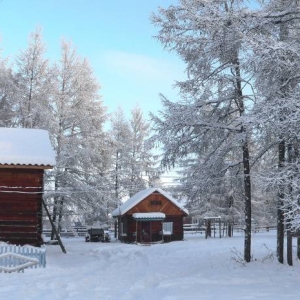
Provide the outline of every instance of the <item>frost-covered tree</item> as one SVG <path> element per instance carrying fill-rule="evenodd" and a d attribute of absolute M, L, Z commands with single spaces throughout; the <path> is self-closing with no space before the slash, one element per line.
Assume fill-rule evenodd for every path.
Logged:
<path fill-rule="evenodd" d="M 55 66 L 53 70 L 56 80 L 53 86 L 53 93 L 51 105 L 52 111 L 52 122 L 49 128 L 51 136 L 56 153 L 56 159 L 57 163 L 52 175 L 54 179 L 55 190 L 53 212 L 53 219 L 60 222 L 64 212 L 71 209 L 84 209 L 87 213 L 95 208 L 101 206 L 97 201 L 103 200 L 103 196 L 100 191 L 103 183 L 103 175 L 101 178 L 101 169 L 105 164 L 102 159 L 101 154 L 105 147 L 105 137 L 102 126 L 105 120 L 105 110 L 99 96 L 99 85 L 95 78 L 87 60 L 79 57 L 74 47 L 69 42 L 63 41 L 61 45 L 61 59 Z"/>
<path fill-rule="evenodd" d="M 290 226 L 297 228 L 292 207 L 296 208 L 298 204 L 295 198 L 295 187 L 293 183 L 298 176 L 298 160 L 297 156 L 299 129 L 299 94 L 300 42 L 298 33 L 300 16 L 299 1 L 287 0 L 277 0 L 273 1 L 264 1 L 264 7 L 254 15 L 256 20 L 250 45 L 253 52 L 253 56 L 249 65 L 253 66 L 252 70 L 255 80 L 255 86 L 259 93 L 259 99 L 254 108 L 252 120 L 263 134 L 262 146 L 259 150 L 260 156 L 271 151 L 278 154 L 276 165 L 270 164 L 263 172 L 266 186 L 277 190 L 277 255 L 279 262 L 283 263 L 284 235 L 284 223 L 286 214 L 288 238 L 288 263 L 291 264 L 291 241 Z"/>
<path fill-rule="evenodd" d="M 130 147 L 130 125 L 125 116 L 123 109 L 119 106 L 118 109 L 112 114 L 111 119 L 111 127 L 110 134 L 112 159 L 111 180 L 113 187 L 115 200 L 117 205 L 120 200 L 128 195 L 127 177 L 129 173 L 129 169 L 130 153 L 129 155 Z"/>
<path fill-rule="evenodd" d="M 156 163 L 156 156 L 153 152 L 153 150 L 149 143 L 147 142 L 150 135 L 150 123 L 143 118 L 143 114 L 140 108 L 136 107 L 131 111 L 130 126 L 130 138 L 129 161 L 129 171 L 130 173 L 127 180 L 129 189 L 129 196 L 132 196 L 139 191 L 147 187 L 152 185 L 153 181 L 159 177 L 160 172 Z"/>
<path fill-rule="evenodd" d="M 157 156 L 153 152 L 153 148 L 148 141 L 151 132 L 150 123 L 146 121 L 140 108 L 136 107 L 131 110 L 131 115 L 128 121 L 123 111 L 120 107 L 112 114 L 110 135 L 111 139 L 112 155 L 113 160 L 111 175 L 116 203 L 125 197 L 130 197 L 141 190 L 152 185 L 154 180 L 159 179 L 160 172 L 157 165 Z"/>
<path fill-rule="evenodd" d="M 8 65 L 7 60 L 2 60 L 1 58 L 0 65 L 0 127 L 14 127 L 16 120 L 14 111 L 15 107 L 16 91 L 16 87 L 12 70 Z"/>
<path fill-rule="evenodd" d="M 153 116 L 157 132 L 156 138 L 164 145 L 164 155 L 163 164 L 169 166 L 181 159 L 185 158 L 185 181 L 188 185 L 188 198 L 193 201 L 201 198 L 204 189 L 209 194 L 209 190 L 221 185 L 225 186 L 226 177 L 230 169 L 244 183 L 242 189 L 245 217 L 245 244 L 244 258 L 248 263 L 251 258 L 251 187 L 249 141 L 251 137 L 251 131 L 245 117 L 250 100 L 246 87 L 250 85 L 246 71 L 247 63 L 243 40 L 247 31 L 244 20 L 249 11 L 242 1 L 202 1 L 180 0 L 178 6 L 171 6 L 166 9 L 160 8 L 158 14 L 152 16 L 153 23 L 160 28 L 157 38 L 166 48 L 179 54 L 186 64 L 187 80 L 176 83 L 181 92 L 181 102 L 173 103 L 163 97 L 164 112 L 159 116 Z"/>
<path fill-rule="evenodd" d="M 45 52 L 45 46 L 42 40 L 42 33 L 40 28 L 38 28 L 30 34 L 28 47 L 19 54 L 16 59 L 16 66 L 17 70 L 15 76 L 15 80 L 17 87 L 17 94 L 15 98 L 15 109 L 17 124 L 18 126 L 30 128 L 47 128 L 50 114 L 49 102 L 50 88 L 50 79 L 51 77 L 49 73 L 48 60 L 44 58 Z"/>

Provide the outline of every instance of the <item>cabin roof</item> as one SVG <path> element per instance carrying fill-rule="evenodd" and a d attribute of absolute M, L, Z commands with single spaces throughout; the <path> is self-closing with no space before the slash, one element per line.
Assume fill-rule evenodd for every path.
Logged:
<path fill-rule="evenodd" d="M 53 167 L 55 164 L 55 154 L 50 142 L 48 131 L 39 129 L 15 128 L 0 128 L 0 165 L 20 165 L 45 166 L 49 166 Z"/>
<path fill-rule="evenodd" d="M 188 214 L 188 213 L 187 209 L 183 208 L 172 196 L 168 194 L 160 188 L 149 188 L 139 192 L 130 198 L 119 207 L 112 212 L 112 216 L 117 217 L 115 216 L 120 216 L 124 214 L 143 200 L 151 194 L 155 192 L 159 192 L 161 194 L 169 200 L 182 211 Z"/>

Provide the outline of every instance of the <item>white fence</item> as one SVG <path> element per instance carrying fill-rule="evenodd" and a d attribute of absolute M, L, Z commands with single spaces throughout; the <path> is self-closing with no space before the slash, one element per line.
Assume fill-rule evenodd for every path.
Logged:
<path fill-rule="evenodd" d="M 70 226 L 70 227 L 63 228 L 59 233 L 61 237 L 67 237 L 86 236 L 87 231 L 87 227 L 86 226 L 74 227 Z M 52 232 L 51 228 L 43 228 L 43 233 L 46 237 L 50 237 Z"/>
<path fill-rule="evenodd" d="M 205 231 L 205 226 L 201 226 L 197 223 L 193 223 L 191 224 L 183 224 L 183 227 L 184 231 L 196 232 L 200 232 L 201 233 Z"/>
<path fill-rule="evenodd" d="M 21 270 L 23 273 L 25 268 L 29 268 L 46 267 L 46 248 L 44 247 L 39 248 L 31 246 L 23 246 L 9 245 L 4 243 L 0 243 L 0 272 L 12 272 L 16 271 L 20 272 Z"/>

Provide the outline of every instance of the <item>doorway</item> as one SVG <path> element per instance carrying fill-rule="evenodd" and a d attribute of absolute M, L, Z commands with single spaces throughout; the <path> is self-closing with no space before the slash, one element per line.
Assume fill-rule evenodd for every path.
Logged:
<path fill-rule="evenodd" d="M 141 242 L 143 242 L 147 243 L 151 242 L 151 226 L 150 222 L 146 221 L 147 222 L 143 221 L 145 222 L 141 222 Z"/>

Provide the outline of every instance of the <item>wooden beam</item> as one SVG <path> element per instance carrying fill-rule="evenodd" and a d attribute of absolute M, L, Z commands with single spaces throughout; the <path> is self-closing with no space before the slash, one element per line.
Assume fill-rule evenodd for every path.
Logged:
<path fill-rule="evenodd" d="M 51 217 L 51 216 L 46 205 L 44 201 L 44 199 L 42 199 L 42 203 L 48 217 L 51 224 L 53 230 L 60 246 L 64 254 L 65 252 L 66 254 L 66 250 L 64 246 L 56 229 L 55 225 L 52 220 Z"/>

